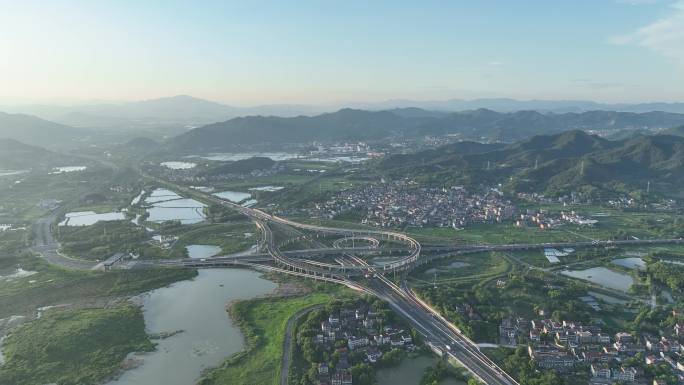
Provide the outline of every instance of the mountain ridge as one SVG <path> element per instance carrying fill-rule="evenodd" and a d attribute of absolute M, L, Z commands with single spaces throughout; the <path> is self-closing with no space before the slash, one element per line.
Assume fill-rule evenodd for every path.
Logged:
<path fill-rule="evenodd" d="M 545 192 L 553 195 L 566 194 L 575 191 L 618 191 L 627 192 L 631 189 L 645 189 L 647 181 L 652 183 L 653 190 L 668 195 L 675 194 L 684 184 L 684 137 L 665 135 L 640 136 L 613 142 L 577 129 L 558 134 L 537 136 L 515 143 L 492 148 L 488 151 L 453 152 L 454 144 L 431 150 L 416 153 L 412 157 L 400 156 L 389 156 L 371 167 L 377 172 L 392 177 L 414 175 L 423 182 L 440 181 L 447 183 L 476 185 L 501 183 L 512 191 L 523 192 Z"/>
<path fill-rule="evenodd" d="M 575 129 L 593 130 L 658 129 L 684 124 L 684 114 L 677 114 L 660 112 L 636 113 L 605 111 L 594 111 L 581 113 L 543 114 L 536 111 L 522 111 L 503 113 L 485 109 L 451 113 L 444 115 L 421 114 L 415 110 L 410 110 L 406 116 L 395 110 L 387 111 L 370 111 L 346 108 L 335 112 L 313 116 L 281 117 L 249 116 L 236 118 L 199 127 L 172 138 L 168 143 L 171 149 L 183 152 L 211 151 L 216 152 L 227 151 L 240 146 L 260 144 L 280 145 L 291 143 L 329 142 L 350 140 L 363 141 L 382 140 L 390 138 L 418 138 L 428 135 L 444 136 L 449 135 L 465 140 L 488 142 L 511 142 L 542 134 L 552 134 Z"/>
<path fill-rule="evenodd" d="M 0 138 L 10 138 L 31 145 L 49 148 L 59 148 L 72 145 L 78 140 L 82 139 L 89 132 L 80 129 L 60 124 L 42 119 L 34 116 L 22 114 L 11 114 L 0 111 Z"/>

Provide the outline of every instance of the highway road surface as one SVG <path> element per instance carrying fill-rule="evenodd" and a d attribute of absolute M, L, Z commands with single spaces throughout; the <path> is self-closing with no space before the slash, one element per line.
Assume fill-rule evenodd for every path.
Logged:
<path fill-rule="evenodd" d="M 53 214 L 38 219 L 34 222 L 32 231 L 33 231 L 34 244 L 31 250 L 36 253 L 40 254 L 42 258 L 46 259 L 49 263 L 68 268 L 85 269 L 93 269 L 97 264 L 97 262 L 77 259 L 66 256 L 59 253 L 59 245 L 52 233 L 52 229 L 53 223 L 56 227 L 56 216 Z"/>

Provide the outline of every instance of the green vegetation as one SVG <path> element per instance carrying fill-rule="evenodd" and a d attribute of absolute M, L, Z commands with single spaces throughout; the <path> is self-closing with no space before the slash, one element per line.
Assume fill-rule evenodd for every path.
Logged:
<path fill-rule="evenodd" d="M 646 333 L 652 333 L 657 335 L 661 330 L 672 329 L 676 324 L 684 321 L 684 315 L 680 314 L 673 310 L 673 306 L 668 306 L 653 308 L 647 306 L 643 306 L 636 315 L 632 321 L 627 323 L 626 326 L 627 330 L 628 330 L 636 335 L 640 336 Z"/>
<path fill-rule="evenodd" d="M 292 384 L 303 385 L 315 385 L 319 382 L 317 369 L 319 363 L 325 362 L 332 372 L 337 366 L 340 358 L 340 353 L 336 351 L 331 351 L 330 347 L 315 343 L 315 336 L 320 333 L 321 322 L 327 319 L 330 314 L 339 314 L 342 309 L 356 309 L 361 306 L 367 306 L 380 314 L 384 324 L 374 326 L 377 328 L 376 332 L 381 332 L 383 326 L 394 325 L 401 329 L 407 330 L 409 327 L 389 308 L 388 304 L 379 299 L 371 297 L 364 297 L 363 299 L 351 298 L 329 302 L 324 308 L 311 311 L 297 329 L 296 345 L 294 349 L 296 365 L 291 368 L 290 378 Z M 348 355 L 348 363 L 354 379 L 354 383 L 361 385 L 373 385 L 376 380 L 376 369 L 397 366 L 407 356 L 407 352 L 401 349 L 388 349 L 379 348 L 384 351 L 382 357 L 373 366 L 365 363 L 365 351 L 350 351 Z M 346 341 L 336 341 L 335 347 L 346 347 Z M 362 334 L 356 336 L 365 335 L 363 330 L 356 330 Z"/>
<path fill-rule="evenodd" d="M 179 233 L 179 240 L 174 247 L 175 250 L 183 249 L 188 245 L 194 244 L 213 245 L 220 246 L 223 254 L 229 254 L 243 251 L 255 244 L 258 236 L 258 232 L 254 224 L 250 221 L 244 220 L 242 216 L 241 221 L 236 221 L 229 223 L 206 225 L 190 228 L 186 231 Z"/>
<path fill-rule="evenodd" d="M 285 327 L 289 318 L 299 310 L 314 304 L 329 302 L 333 298 L 340 293 L 340 287 L 315 284 L 316 292 L 298 297 L 274 298 L 263 298 L 237 302 L 230 309 L 231 316 L 239 325 L 247 340 L 247 346 L 246 350 L 233 356 L 218 368 L 211 370 L 201 382 L 202 385 L 217 384 L 245 385 L 262 384 L 277 384 L 282 354 Z"/>
<path fill-rule="evenodd" d="M 570 319 L 588 323 L 592 316 L 591 309 L 578 298 L 586 294 L 586 287 L 579 282 L 553 278 L 536 271 L 530 271 L 526 273 L 513 273 L 503 279 L 504 285 L 495 285 L 488 280 L 474 285 L 466 283 L 456 284 L 444 284 L 437 287 L 429 286 L 417 288 L 418 294 L 434 306 L 446 317 L 453 322 L 467 335 L 477 341 L 496 342 L 499 322 L 504 318 L 513 315 L 522 316 L 532 320 L 542 309 L 557 320 Z"/>
<path fill-rule="evenodd" d="M 104 260 L 116 252 L 129 251 L 133 251 L 139 243 L 147 239 L 148 237 L 144 228 L 136 225 L 128 221 L 102 221 L 89 226 L 58 226 L 58 237 L 61 247 L 61 252 L 67 255 L 78 258 L 90 260 Z"/>
<path fill-rule="evenodd" d="M 576 114 L 544 114 L 533 111 L 502 113 L 484 109 L 451 113 L 437 116 L 429 113 L 419 116 L 407 116 L 389 111 L 369 111 L 349 109 L 314 116 L 280 117 L 254 116 L 237 118 L 204 126 L 175 137 L 170 141 L 171 150 L 177 153 L 194 153 L 212 151 L 234 151 L 241 146 L 267 143 L 278 144 L 298 142 L 305 143 L 314 141 L 329 142 L 378 140 L 399 135 L 408 138 L 418 138 L 427 135 L 443 136 L 451 134 L 463 139 L 492 142 L 497 141 L 509 142 L 542 134 L 552 134 L 580 127 L 587 129 L 603 129 L 609 124 L 616 129 L 636 126 L 649 127 L 675 126 L 681 124 L 684 119 L 678 115 L 654 112 L 636 115 L 622 112 L 606 111 L 594 111 Z M 416 162 L 422 158 L 430 165 L 432 158 L 422 153 L 412 155 Z M 398 158 L 405 163 L 410 163 L 411 156 Z M 467 151 L 452 151 L 453 154 L 472 153 Z M 481 144 L 466 143 L 480 148 Z M 581 143 L 591 149 L 591 143 Z"/>
<path fill-rule="evenodd" d="M 465 382 L 469 385 L 477 385 L 480 383 L 474 378 L 469 376 L 467 372 L 463 368 L 454 366 L 444 360 L 440 360 L 436 364 L 425 369 L 419 385 L 439 385 L 445 378 L 454 378 Z"/>
<path fill-rule="evenodd" d="M 516 349 L 512 349 L 500 347 L 492 350 L 488 350 L 487 353 L 495 361 L 508 373 L 518 380 L 521 385 L 578 385 L 587 383 L 587 372 L 585 371 L 578 373 L 567 373 L 561 376 L 552 370 L 537 370 L 535 363 L 529 358 L 526 347 L 519 347 Z"/>
<path fill-rule="evenodd" d="M 449 145 L 438 150 L 429 150 L 409 155 L 390 156 L 384 159 L 374 171 L 396 179 L 411 175 L 419 183 L 429 184 L 477 186 L 502 184 L 505 190 L 511 192 L 544 192 L 549 195 L 556 196 L 575 192 L 592 199 L 621 195 L 630 195 L 642 203 L 647 201 L 645 181 L 651 181 L 651 194 L 676 195 L 684 182 L 684 137 L 661 135 L 636 137 L 621 141 L 611 141 L 576 130 L 547 136 L 536 136 L 499 148 L 480 149 L 478 144 L 478 151 L 461 151 L 470 143 L 460 143 Z"/>
<path fill-rule="evenodd" d="M 28 385 L 54 383 L 61 385 L 80 385 L 99 384 L 113 375 L 120 367 L 122 360 L 132 351 L 152 351 L 155 347 L 146 334 L 143 316 L 140 308 L 130 305 L 122 304 L 111 308 L 64 311 L 52 313 L 21 327 L 9 335 L 3 343 L 3 351 L 6 357 L 6 363 L 0 367 L 0 384 Z"/>
<path fill-rule="evenodd" d="M 117 169 L 108 168 L 88 160 L 78 159 L 78 163 L 57 163 L 52 166 L 80 165 L 89 167 L 84 171 L 72 172 L 53 175 L 49 174 L 50 169 L 36 169 L 29 173 L 13 177 L 0 178 L 0 196 L 4 197 L 0 205 L 0 223 L 18 223 L 30 225 L 30 221 L 51 212 L 49 208 L 41 203 L 51 202 L 56 204 L 60 207 L 58 213 L 63 214 L 69 211 L 81 211 L 95 209 L 95 211 L 107 211 L 118 210 L 127 206 L 139 190 L 140 181 L 136 173 L 127 168 Z M 13 183 L 21 179 L 21 183 Z"/>
<path fill-rule="evenodd" d="M 486 281 L 499 276 L 503 276 L 510 271 L 512 267 L 510 262 L 500 253 L 476 253 L 474 254 L 464 255 L 452 258 L 443 259 L 414 269 L 408 279 L 417 286 L 422 286 L 435 283 L 439 284 L 448 283 L 457 283 L 477 281 L 479 282 Z"/>
<path fill-rule="evenodd" d="M 109 299 L 137 294 L 168 285 L 174 282 L 191 278 L 197 274 L 195 270 L 168 268 L 150 269 L 118 270 L 110 272 L 80 271 L 65 269 L 49 265 L 44 261 L 33 256 L 23 255 L 11 259 L 25 270 L 38 272 L 30 276 L 0 282 L 0 318 L 21 314 L 32 314 L 37 307 L 67 303 L 76 305 L 83 304 L 99 303 Z M 0 262 L 4 259 L 0 257 Z"/>
<path fill-rule="evenodd" d="M 647 263 L 647 273 L 650 275 L 651 279 L 661 283 L 665 285 L 678 294 L 684 292 L 684 266 L 672 263 L 669 263 L 661 261 Z"/>

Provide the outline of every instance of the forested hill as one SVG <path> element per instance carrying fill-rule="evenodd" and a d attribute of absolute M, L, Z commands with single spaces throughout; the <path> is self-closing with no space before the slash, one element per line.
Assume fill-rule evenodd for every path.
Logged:
<path fill-rule="evenodd" d="M 595 111 L 580 113 L 544 114 L 533 111 L 502 113 L 484 109 L 452 113 L 437 113 L 413 108 L 387 111 L 370 111 L 347 109 L 311 117 L 303 116 L 289 118 L 256 116 L 238 118 L 197 128 L 171 139 L 168 144 L 171 150 L 188 153 L 207 151 L 222 151 L 245 145 L 261 144 L 282 145 L 288 143 L 296 143 L 374 140 L 389 138 L 418 138 L 427 135 L 451 135 L 466 140 L 485 142 L 511 142 L 542 134 L 553 134 L 575 129 L 588 130 L 627 129 L 664 129 L 684 124 L 684 114 L 658 112 L 638 113 L 603 111 Z"/>
<path fill-rule="evenodd" d="M 207 151 L 220 151 L 238 145 L 246 145 L 268 143 L 273 144 L 298 143 L 316 141 L 358 140 L 377 139 L 401 134 L 423 122 L 428 118 L 405 118 L 390 112 L 374 112 L 346 109 L 334 113 L 324 114 L 312 117 L 302 116 L 289 118 L 256 116 L 238 118 L 197 128 L 172 139 L 171 145 L 174 149 L 188 152 Z"/>
<path fill-rule="evenodd" d="M 373 166 L 376 172 L 393 177 L 411 176 L 422 181 L 472 185 L 493 184 L 501 183 L 517 191 L 542 192 L 558 194 L 574 191 L 609 190 L 630 191 L 646 188 L 647 183 L 651 182 L 652 191 L 675 194 L 684 186 L 684 137 L 666 135 L 640 136 L 620 141 L 610 141 L 578 130 L 553 135 L 537 136 L 508 145 L 483 145 L 478 143 L 462 142 L 410 155 L 389 156 Z"/>

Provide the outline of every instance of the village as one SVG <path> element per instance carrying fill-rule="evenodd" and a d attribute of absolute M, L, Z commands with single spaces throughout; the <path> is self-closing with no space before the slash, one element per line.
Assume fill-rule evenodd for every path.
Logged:
<path fill-rule="evenodd" d="M 301 327 L 311 333 L 317 330 L 312 339 L 299 339 L 300 349 L 311 352 L 318 359 L 310 363 L 315 374 L 314 378 L 308 378 L 312 383 L 330 385 L 353 385 L 352 367 L 365 364 L 369 365 L 384 364 L 402 357 L 405 352 L 413 351 L 417 349 L 410 331 L 393 320 L 394 316 L 385 309 L 378 309 L 362 300 L 351 306 L 346 306 L 330 311 L 322 311 L 317 317 Z M 316 325 L 320 325 L 318 329 L 312 329 Z"/>
<path fill-rule="evenodd" d="M 681 342 L 684 332 L 682 325 L 677 324 L 670 330 L 665 330 L 658 335 L 644 333 L 639 337 L 627 332 L 618 332 L 612 336 L 602 332 L 601 327 L 595 324 L 587 325 L 566 320 L 558 321 L 547 319 L 529 321 L 523 318 L 504 318 L 499 327 L 499 343 L 505 346 L 526 346 L 529 357 L 540 370 L 552 369 L 559 373 L 584 373 L 589 379 L 589 383 L 594 385 L 619 383 L 647 384 L 651 380 L 654 385 L 684 383 L 684 359 L 681 354 L 682 348 Z"/>
<path fill-rule="evenodd" d="M 365 213 L 361 223 L 381 227 L 398 227 L 406 225 L 419 227 L 430 226 L 459 228 L 471 223 L 486 223 L 501 222 L 512 217 L 515 212 L 515 206 L 509 201 L 503 198 L 503 194 L 498 190 L 493 188 L 477 194 L 469 194 L 462 186 L 453 186 L 446 188 L 434 188 L 418 187 L 416 182 L 402 180 L 388 183 L 371 184 L 355 189 L 340 192 L 325 202 L 316 204 L 310 210 L 310 215 L 331 218 L 351 210 L 361 211 Z"/>
<path fill-rule="evenodd" d="M 527 209 L 521 211 L 496 188 L 488 188 L 478 193 L 471 193 L 461 186 L 438 188 L 417 187 L 415 182 L 402 180 L 388 183 L 372 184 L 357 188 L 343 191 L 324 202 L 314 204 L 308 214 L 315 217 L 333 218 L 351 211 L 359 212 L 362 216 L 361 223 L 378 227 L 399 227 L 408 226 L 421 227 L 425 226 L 463 228 L 473 224 L 484 223 L 513 223 L 517 226 L 529 226 L 547 229 L 566 224 L 582 226 L 594 226 L 599 220 L 584 217 L 573 211 L 563 211 L 559 213 L 549 213 L 544 210 Z"/>

